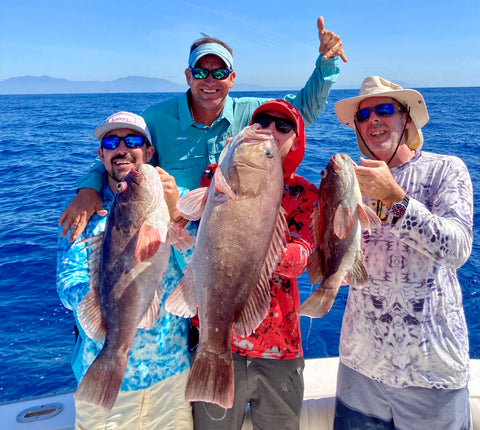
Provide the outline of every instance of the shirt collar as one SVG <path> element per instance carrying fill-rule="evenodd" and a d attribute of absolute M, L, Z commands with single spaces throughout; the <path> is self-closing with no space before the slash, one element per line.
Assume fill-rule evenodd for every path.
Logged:
<path fill-rule="evenodd" d="M 179 113 L 180 129 L 185 130 L 194 124 L 193 121 L 188 104 L 188 94 L 190 90 L 181 95 L 179 99 Z M 225 118 L 231 125 L 233 122 L 233 99 L 228 95 L 223 109 L 219 117 L 215 120 L 213 124 L 218 122 Z"/>

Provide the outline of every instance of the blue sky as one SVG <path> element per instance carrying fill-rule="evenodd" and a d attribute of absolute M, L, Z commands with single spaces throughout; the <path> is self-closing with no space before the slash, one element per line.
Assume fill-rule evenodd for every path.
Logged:
<path fill-rule="evenodd" d="M 326 28 L 341 36 L 348 59 L 347 65 L 340 62 L 341 72 L 336 88 L 358 88 L 366 75 L 379 75 L 400 84 L 413 87 L 438 86 L 480 86 L 480 0 L 405 0 L 401 1 L 351 0 L 321 1 L 245 0 L 233 2 L 202 0 L 115 0 L 0 0 L 0 80 L 18 76 L 48 76 L 73 80 L 93 80 L 106 81 L 131 75 L 162 78 L 185 84 L 184 72 L 191 43 L 205 33 L 223 40 L 233 48 L 237 82 L 293 89 L 301 88 L 311 72 L 318 52 L 317 16 L 324 16 Z"/>

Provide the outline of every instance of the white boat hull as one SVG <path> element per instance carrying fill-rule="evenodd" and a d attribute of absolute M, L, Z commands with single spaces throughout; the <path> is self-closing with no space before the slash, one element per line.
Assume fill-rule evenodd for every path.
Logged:
<path fill-rule="evenodd" d="M 10 430 L 74 430 L 75 411 L 73 396 L 74 392 L 63 393 L 4 403 L 0 403 L 0 422 L 3 429 Z M 332 358 L 307 359 L 304 373 L 305 385 L 304 402 L 300 422 L 300 430 L 331 430 L 333 426 L 335 398 L 336 378 L 338 363 L 338 358 Z M 471 376 L 469 384 L 471 412 L 471 430 L 480 430 L 480 359 L 471 359 Z M 246 418 L 242 430 L 254 430 L 247 410 Z"/>

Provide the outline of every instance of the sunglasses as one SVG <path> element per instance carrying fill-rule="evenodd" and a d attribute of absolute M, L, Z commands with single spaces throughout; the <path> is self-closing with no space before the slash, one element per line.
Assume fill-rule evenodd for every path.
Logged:
<path fill-rule="evenodd" d="M 370 116 L 371 112 L 374 110 L 377 116 L 385 117 L 390 116 L 396 113 L 405 112 L 405 110 L 398 107 L 391 103 L 386 103 L 384 104 L 380 104 L 370 108 L 365 108 L 359 109 L 356 113 L 356 117 L 358 122 L 363 122 L 367 120 Z"/>
<path fill-rule="evenodd" d="M 267 128 L 274 120 L 276 130 L 282 133 L 289 133 L 293 129 L 295 129 L 295 124 L 290 120 L 273 116 L 263 113 L 259 113 L 254 117 L 253 122 L 259 124 L 263 128 Z"/>
<path fill-rule="evenodd" d="M 219 80 L 223 80 L 227 78 L 231 74 L 233 70 L 226 68 L 219 68 L 212 70 L 196 67 L 198 68 L 190 68 L 193 78 L 202 80 L 207 78 L 211 74 L 214 79 Z"/>
<path fill-rule="evenodd" d="M 120 137 L 112 135 L 102 139 L 101 144 L 102 148 L 109 150 L 117 149 L 122 139 L 127 147 L 128 148 L 133 149 L 142 147 L 146 143 L 148 142 L 148 139 L 143 136 L 137 135 L 132 135 L 125 137 Z"/>

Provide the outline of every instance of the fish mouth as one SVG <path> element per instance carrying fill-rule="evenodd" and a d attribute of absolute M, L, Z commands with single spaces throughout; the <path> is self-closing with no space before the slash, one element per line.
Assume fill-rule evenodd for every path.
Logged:
<path fill-rule="evenodd" d="M 132 181 L 133 182 L 138 185 L 140 185 L 146 180 L 145 176 L 140 170 L 133 166 L 128 175 Z"/>
<path fill-rule="evenodd" d="M 254 163 L 249 162 L 242 160 L 237 160 L 233 162 L 236 167 L 246 167 L 258 170 L 266 171 L 267 169 L 264 167 Z"/>

